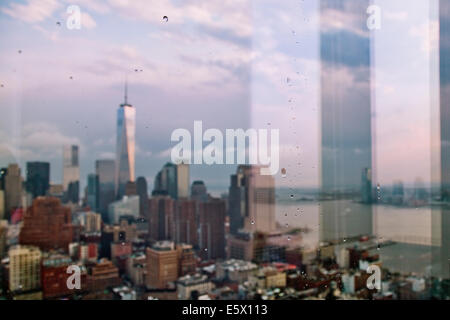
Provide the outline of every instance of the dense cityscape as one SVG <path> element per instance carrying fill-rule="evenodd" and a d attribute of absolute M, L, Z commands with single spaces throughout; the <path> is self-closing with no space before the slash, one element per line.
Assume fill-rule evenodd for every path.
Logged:
<path fill-rule="evenodd" d="M 123 102 L 95 115 L 107 119 L 114 111 L 114 131 L 108 132 L 107 152 L 94 154 L 92 146 L 84 155 L 82 143 L 60 143 L 50 135 L 38 136 L 31 145 L 49 142 L 42 153 L 62 154 L 57 161 L 62 164 L 61 179 L 53 179 L 59 166 L 30 152 L 24 157 L 19 157 L 20 138 L 0 149 L 8 151 L 8 157 L 0 158 L 0 300 L 344 300 L 450 300 L 450 132 L 449 83 L 450 4 L 440 0 L 436 18 L 441 25 L 430 71 L 430 135 L 428 177 L 412 170 L 408 181 L 383 173 L 377 153 L 386 141 L 376 142 L 375 90 L 374 43 L 367 19 L 367 9 L 372 1 L 320 0 L 318 8 L 318 103 L 320 112 L 313 114 L 319 125 L 318 158 L 310 168 L 302 142 L 272 144 L 270 149 L 284 152 L 279 172 L 267 175 L 262 173 L 270 165 L 250 163 L 252 151 L 244 148 L 252 139 L 253 105 L 234 114 L 231 102 L 224 100 L 225 107 L 205 104 L 216 118 L 231 114 L 230 123 L 225 123 L 227 141 L 226 152 L 214 150 L 211 163 L 203 164 L 207 147 L 197 162 L 167 154 L 174 140 L 157 130 L 171 128 L 167 123 L 151 123 L 157 133 L 153 141 L 161 142 L 159 153 L 147 151 L 148 159 L 136 161 L 143 149 L 137 127 L 141 109 L 130 102 L 138 95 L 128 95 L 128 80 L 114 79 L 113 89 L 124 86 Z M 139 87 L 154 116 L 167 112 L 171 123 L 180 118 L 196 121 L 197 114 L 171 114 L 170 103 L 185 105 L 179 102 L 153 103 L 158 88 L 131 80 L 130 87 Z M 229 142 L 242 147 L 244 161 L 239 162 L 238 151 L 231 152 L 233 172 L 218 192 L 220 156 L 229 157 Z M 296 116 L 289 97 L 290 111 L 286 112 L 289 122 L 279 125 L 281 134 L 298 128 L 294 121 L 306 113 L 306 101 Z M 304 94 L 307 78 L 298 70 L 300 80 L 281 74 L 283 89 L 301 83 L 295 90 Z M 301 188 L 302 173 L 318 170 L 318 187 Z M 207 35 L 249 44 L 214 25 Z M 242 137 L 228 135 L 246 113 L 251 114 Z M 143 163 L 162 154 L 165 163 L 155 174 Z M 200 132 L 200 151 L 207 140 L 217 144 L 220 129 L 214 140 Z M 205 179 L 193 178 L 192 170 L 211 170 Z M 167 14 L 157 21 L 165 27 L 178 17 Z M 240 65 L 232 70 L 246 81 L 251 78 Z M 265 126 L 278 131 L 275 120 L 261 116 Z M 243 100 L 256 105 L 257 94 L 245 92 Z M 124 57 L 139 61 L 137 53 L 126 46 Z M 207 66 L 225 68 L 235 64 L 215 61 Z M 191 57 L 183 56 L 181 67 L 188 63 L 201 64 Z M 1 11 L 9 17 L 15 6 L 11 5 Z M 207 87 L 216 81 L 200 79 L 201 85 Z M 109 9 L 95 7 L 92 12 L 106 13 Z M 141 67 L 134 67 L 132 75 L 144 73 Z M 224 97 L 215 92 L 211 101 L 219 101 Z M 389 183 L 380 183 L 383 174 L 391 179 Z M 118 73 L 131 73 L 121 64 Z M 95 170 L 87 174 L 82 162 Z M 105 101 L 111 97 L 94 92 Z M 187 91 L 194 92 L 199 88 L 187 86 Z M 224 84 L 236 80 L 225 76 Z M 400 163 L 409 169 L 409 159 Z M 288 164 L 286 152 L 295 164 Z M 229 88 L 220 83 L 218 91 Z M 168 99 L 176 95 L 170 88 Z M 85 132 L 85 140 L 95 140 Z M 189 100 L 182 93 L 176 98 Z M 405 150 L 414 144 L 407 141 Z M 24 56 L 21 48 L 16 54 Z"/>
<path fill-rule="evenodd" d="M 259 166 L 239 165 L 236 174 L 231 176 L 229 191 L 219 198 L 211 197 L 203 180 L 190 182 L 189 164 L 168 162 L 156 175 L 151 193 L 144 177 L 134 178 L 133 150 L 135 109 L 126 101 L 119 107 L 117 115 L 117 156 L 115 160 L 101 158 L 95 162 L 96 172 L 87 176 L 87 185 L 80 198 L 79 146 L 73 145 L 63 147 L 63 184 L 50 184 L 50 163 L 37 161 L 27 162 L 24 181 L 19 165 L 11 164 L 1 169 L 0 184 L 1 215 L 0 241 L 2 298 L 7 299 L 85 299 L 152 300 L 156 299 L 211 300 L 247 299 L 265 300 L 318 299 L 444 299 L 449 297 L 450 281 L 434 277 L 426 277 L 383 270 L 382 284 L 379 289 L 368 289 L 369 265 L 384 266 L 377 251 L 384 246 L 392 245 L 393 241 L 380 241 L 364 229 L 371 225 L 371 220 L 361 221 L 352 236 L 336 238 L 336 225 L 324 220 L 321 232 L 330 238 L 315 248 L 302 246 L 301 238 L 308 230 L 280 227 L 275 218 L 276 194 L 274 177 L 261 175 Z M 430 195 L 419 183 L 410 196 L 406 196 L 401 183 L 397 183 L 382 200 L 394 205 L 430 206 Z M 355 202 L 366 211 L 382 199 L 380 186 L 372 188 L 366 170 L 361 184 L 366 187 Z M 70 288 L 68 267 L 79 266 L 80 283 L 78 288 Z M 308 200 L 334 207 L 336 199 L 325 192 Z"/>

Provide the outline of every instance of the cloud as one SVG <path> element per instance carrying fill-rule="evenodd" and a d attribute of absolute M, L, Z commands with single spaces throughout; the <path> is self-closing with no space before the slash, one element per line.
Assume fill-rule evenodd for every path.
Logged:
<path fill-rule="evenodd" d="M 92 17 L 92 16 L 87 13 L 82 11 L 81 14 L 81 24 L 82 28 L 85 28 L 90 29 L 95 28 L 97 24 L 96 23 Z"/>
<path fill-rule="evenodd" d="M 0 151 L 0 158 L 3 162 L 7 158 L 14 158 L 19 161 L 42 160 L 46 160 L 60 158 L 62 149 L 64 145 L 69 145 L 74 144 L 82 146 L 81 142 L 78 138 L 72 137 L 66 135 L 54 125 L 42 122 L 37 122 L 35 123 L 29 123 L 22 126 L 20 135 L 12 137 L 4 133 L 0 133 L 0 143 L 2 147 Z"/>
<path fill-rule="evenodd" d="M 27 0 L 25 4 L 14 3 L 10 3 L 8 7 L 5 7 L 1 9 L 2 12 L 12 17 L 28 23 L 36 23 L 41 22 L 50 17 L 54 12 L 54 11 L 60 7 L 60 5 L 57 0 Z"/>

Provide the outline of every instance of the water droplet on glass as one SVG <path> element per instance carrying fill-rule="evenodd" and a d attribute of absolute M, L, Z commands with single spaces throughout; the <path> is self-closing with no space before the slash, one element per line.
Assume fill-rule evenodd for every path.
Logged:
<path fill-rule="evenodd" d="M 61 22 L 57 21 L 56 24 L 57 26 L 61 26 Z"/>
<path fill-rule="evenodd" d="M 254 220 L 252 220 L 251 223 L 253 226 L 255 224 Z"/>
<path fill-rule="evenodd" d="M 163 16 L 163 20 L 166 22 L 168 22 L 168 17 L 167 16 Z"/>
<path fill-rule="evenodd" d="M 22 50 L 18 50 L 18 53 L 21 54 L 22 52 Z"/>
<path fill-rule="evenodd" d="M 286 172 L 287 172 L 285 168 L 282 168 L 281 171 L 282 177 L 285 178 L 286 176 Z"/>
<path fill-rule="evenodd" d="M 294 197 L 293 193 L 292 195 L 291 193 L 290 198 L 293 199 Z"/>
<path fill-rule="evenodd" d="M 208 249 L 206 248 L 204 248 L 204 251 L 208 251 Z"/>

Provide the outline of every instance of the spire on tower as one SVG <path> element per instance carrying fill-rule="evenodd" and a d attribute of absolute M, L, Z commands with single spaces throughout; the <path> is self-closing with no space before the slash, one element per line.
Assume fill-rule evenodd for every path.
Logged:
<path fill-rule="evenodd" d="M 127 100 L 128 90 L 128 82 L 126 78 L 125 85 L 124 100 L 124 104 L 126 105 L 128 104 Z"/>

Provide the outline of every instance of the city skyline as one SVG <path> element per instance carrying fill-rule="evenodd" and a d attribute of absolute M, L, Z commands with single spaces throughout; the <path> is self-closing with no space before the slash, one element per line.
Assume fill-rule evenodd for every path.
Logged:
<path fill-rule="evenodd" d="M 257 300 L 257 305 L 264 300 L 448 300 L 450 296 L 450 106 L 447 100 L 450 95 L 450 6 L 446 0 L 412 1 L 366 0 L 271 0 L 189 1 L 169 0 L 5 0 L 0 6 L 0 39 L 0 246 L 0 300 Z"/>
<path fill-rule="evenodd" d="M 52 180 L 57 183 L 61 180 L 59 145 L 76 144 L 80 146 L 81 177 L 93 172 L 95 159 L 115 158 L 114 137 L 114 115 L 109 112 L 120 100 L 124 79 L 128 77 L 133 101 L 140 109 L 136 125 L 136 176 L 145 176 L 150 185 L 159 167 L 169 159 L 170 133 L 173 128 L 192 126 L 192 119 L 204 118 L 206 127 L 229 128 L 266 128 L 268 122 L 281 129 L 281 166 L 300 179 L 283 179 L 277 176 L 277 185 L 307 187 L 318 186 L 319 151 L 317 111 L 319 106 L 317 94 L 319 47 L 318 1 L 313 1 L 300 5 L 288 2 L 268 13 L 265 8 L 269 1 L 256 5 L 252 9 L 245 4 L 224 4 L 225 9 L 216 4 L 206 10 L 209 17 L 221 9 L 238 13 L 229 16 L 237 22 L 234 27 L 224 21 L 205 20 L 197 21 L 204 29 L 186 31 L 184 42 L 173 26 L 193 24 L 176 16 L 166 22 L 153 13 L 144 18 L 136 9 L 141 1 L 116 17 L 113 9 L 117 4 L 88 4 L 84 1 L 78 1 L 83 13 L 96 21 L 78 31 L 64 30 L 55 24 L 64 18 L 63 6 L 55 1 L 41 17 L 16 14 L 22 7 L 5 2 L 0 11 L 5 29 L 11 27 L 19 34 L 28 33 L 43 41 L 25 44 L 23 36 L 13 39 L 6 35 L 0 48 L 12 69 L 2 66 L 5 81 L 1 93 L 7 104 L 21 106 L 3 112 L 0 159 L 3 164 L 19 161 L 21 165 L 35 157 L 52 164 Z M 418 1 L 407 12 L 400 4 L 378 1 L 383 10 L 383 27 L 376 31 L 377 45 L 375 49 L 378 127 L 376 141 L 381 142 L 377 154 L 380 184 L 389 184 L 392 176 L 411 184 L 419 176 L 427 183 L 430 177 L 426 113 L 421 106 L 427 102 L 426 68 L 428 57 L 425 44 L 432 40 L 424 30 L 435 23 L 426 14 L 429 6 Z M 19 68 L 22 63 L 33 63 L 32 53 L 39 55 L 48 50 L 60 57 L 53 62 L 59 64 L 61 72 L 51 72 L 42 83 L 44 90 L 36 90 L 35 71 Z M 197 180 L 209 180 L 212 188 L 227 188 L 228 175 L 235 171 L 235 166 L 214 167 L 193 167 L 192 176 Z M 149 28 L 149 43 L 145 45 L 136 39 L 119 36 L 116 40 L 103 36 L 107 28 L 114 30 L 120 26 L 124 30 Z M 400 69 L 386 59 L 384 52 L 394 45 L 396 54 L 388 56 L 400 66 L 401 57 L 407 55 L 414 63 L 416 74 L 395 71 L 396 78 L 385 71 Z M 192 85 L 200 86 L 201 81 L 211 83 L 212 89 L 195 95 L 178 70 L 188 62 L 196 77 Z M 173 122 L 163 113 L 158 113 L 147 101 L 153 101 L 155 106 L 163 106 L 173 113 L 189 111 L 193 118 Z M 282 36 L 274 40 L 274 35 L 258 31 L 250 35 L 249 26 L 263 22 Z M 166 34 L 179 41 L 187 55 L 169 49 L 170 42 L 159 34 Z M 212 78 L 222 79 L 228 75 L 240 83 L 240 90 L 228 83 L 220 93 L 217 88 L 223 85 Z M 30 79 L 25 83 L 22 103 L 13 98 L 20 82 L 24 78 Z M 401 44 L 395 45 L 388 31 L 394 29 L 405 34 Z M 295 147 L 299 145 L 305 170 L 296 167 Z M 198 48 L 194 40 L 196 35 L 204 39 L 200 60 L 197 56 Z M 281 18 L 286 10 L 298 12 L 299 20 Z M 55 80 L 66 96 L 47 90 Z M 204 75 L 204 68 L 210 62 L 218 68 Z M 51 144 L 41 145 L 39 137 L 53 137 Z M 407 170 L 400 164 L 408 158 L 415 159 Z M 218 97 L 221 112 L 212 113 L 209 106 L 217 104 Z M 226 110 L 242 113 L 240 119 L 232 119 Z M 279 72 L 272 72 L 269 66 L 274 63 L 282 65 Z M 417 90 L 404 90 L 405 78 Z M 80 55 L 87 42 L 93 48 L 84 55 Z M 261 54 L 254 60 L 249 60 L 252 49 Z M 126 17 L 134 22 L 125 28 L 122 20 Z M 35 117 L 28 117 L 31 109 L 41 110 Z M 93 109 L 105 116 L 97 120 Z M 223 33 L 212 33 L 211 27 L 219 28 Z M 70 48 L 67 53 L 60 52 L 60 46 Z M 93 75 L 88 66 L 100 71 Z M 178 94 L 174 96 L 167 92 L 175 89 Z M 412 119 L 405 122 L 405 111 Z M 250 86 L 248 79 L 251 74 L 254 81 Z M 289 106 L 295 104 L 296 110 L 290 111 Z M 401 147 L 402 153 L 391 152 Z M 69 60 L 78 66 L 72 69 Z M 118 26 L 111 25 L 112 20 L 117 21 Z M 87 182 L 83 179 L 81 191 Z M 155 138 L 167 136 L 167 140 Z M 145 52 L 155 53 L 149 57 Z M 411 147 L 404 150 L 405 143 Z M 286 78 L 292 79 L 289 86 Z"/>

